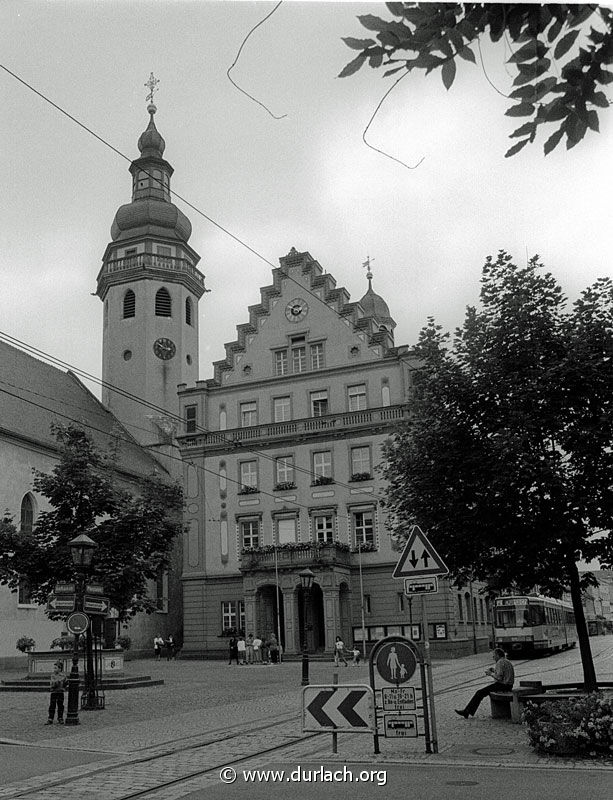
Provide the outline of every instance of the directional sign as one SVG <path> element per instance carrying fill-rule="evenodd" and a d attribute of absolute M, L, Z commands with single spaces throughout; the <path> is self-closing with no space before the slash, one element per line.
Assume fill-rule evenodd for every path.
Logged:
<path fill-rule="evenodd" d="M 74 582 L 58 582 L 55 584 L 54 591 L 55 594 L 75 594 L 76 590 L 76 586 Z"/>
<path fill-rule="evenodd" d="M 333 685 L 317 686 L 312 685 L 303 687 L 302 731 L 356 732 L 372 733 L 375 726 L 373 693 L 370 687 L 363 685 Z"/>
<path fill-rule="evenodd" d="M 374 664 L 379 675 L 386 682 L 398 685 L 407 682 L 414 674 L 417 664 L 417 660 L 413 650 L 409 643 L 399 639 L 388 642 L 377 648 L 376 653 L 373 658 Z"/>
<path fill-rule="evenodd" d="M 79 635 L 85 632 L 89 626 L 89 619 L 87 615 L 81 612 L 77 612 L 70 614 L 66 621 L 66 626 L 69 632 L 75 635 Z"/>
<path fill-rule="evenodd" d="M 415 710 L 416 706 L 415 691 L 415 687 L 385 687 L 381 689 L 383 710 L 388 711 L 394 711 Z"/>
<path fill-rule="evenodd" d="M 448 574 L 448 569 L 443 561 L 420 528 L 416 524 L 411 530 L 408 540 L 392 575 L 393 578 L 408 578 L 421 576 L 444 575 Z"/>
<path fill-rule="evenodd" d="M 404 594 L 410 597 L 417 594 L 436 593 L 438 592 L 438 579 L 436 575 L 431 577 L 423 578 L 404 578 Z"/>
<path fill-rule="evenodd" d="M 91 594 L 102 595 L 104 592 L 104 588 L 102 584 L 89 583 L 85 585 L 85 594 Z"/>
<path fill-rule="evenodd" d="M 83 604 L 83 610 L 88 613 L 106 615 L 110 608 L 110 601 L 108 597 L 84 595 Z"/>
<path fill-rule="evenodd" d="M 392 715 L 384 714 L 384 735 L 388 738 L 415 738 L 418 736 L 417 723 L 417 716 L 406 714 Z"/>
<path fill-rule="evenodd" d="M 48 602 L 48 609 L 57 612 L 72 612 L 75 608 L 75 594 L 71 595 L 50 595 Z"/>

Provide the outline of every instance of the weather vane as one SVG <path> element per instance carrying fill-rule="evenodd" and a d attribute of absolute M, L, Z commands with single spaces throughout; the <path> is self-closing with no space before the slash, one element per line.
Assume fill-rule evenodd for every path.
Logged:
<path fill-rule="evenodd" d="M 146 98 L 149 103 L 153 103 L 153 99 L 154 95 L 158 90 L 157 86 L 160 81 L 154 77 L 153 71 L 152 73 L 151 71 L 149 79 L 144 85 L 145 87 L 149 88 L 149 93 Z"/>

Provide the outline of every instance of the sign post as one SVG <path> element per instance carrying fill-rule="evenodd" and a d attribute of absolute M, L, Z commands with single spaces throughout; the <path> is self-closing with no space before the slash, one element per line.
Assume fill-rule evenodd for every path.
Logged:
<path fill-rule="evenodd" d="M 422 682 L 424 701 L 424 722 L 426 729 L 426 751 L 438 753 L 438 747 L 430 652 L 429 627 L 425 594 L 438 592 L 438 576 L 448 575 L 448 568 L 419 526 L 415 524 L 410 530 L 406 544 L 392 575 L 393 579 L 404 579 L 404 592 L 410 598 L 415 595 L 421 595 L 423 640 Z"/>

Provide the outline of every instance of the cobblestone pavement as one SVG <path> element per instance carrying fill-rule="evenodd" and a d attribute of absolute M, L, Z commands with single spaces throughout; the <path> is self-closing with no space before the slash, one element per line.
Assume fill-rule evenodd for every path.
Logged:
<path fill-rule="evenodd" d="M 540 758 L 529 747 L 524 726 L 490 718 L 488 701 L 484 701 L 476 717 L 466 721 L 453 713 L 484 680 L 483 668 L 491 663 L 489 653 L 436 663 L 433 670 L 439 745 L 439 754 L 425 754 L 424 739 L 380 739 L 381 753 L 374 755 L 372 736 L 364 734 L 338 734 L 338 754 L 333 755 L 330 733 L 300 741 L 300 662 L 290 662 L 275 666 L 232 667 L 220 662 L 157 662 L 150 660 L 129 662 L 125 671 L 131 675 L 147 674 L 165 679 L 165 685 L 107 693 L 105 711 L 81 712 L 79 727 L 45 726 L 47 696 L 41 693 L 0 693 L 0 741 L 24 742 L 31 748 L 44 747 L 108 754 L 108 758 L 0 787 L 0 798 L 9 798 L 27 789 L 36 790 L 27 800 L 80 799 L 95 791 L 96 798 L 116 800 L 135 788 L 156 787 L 162 778 L 182 778 L 211 766 L 240 762 L 260 766 L 265 756 L 254 754 L 283 745 L 273 758 L 287 762 L 312 762 L 432 764 L 541 767 L 583 769 L 613 769 L 613 763 Z M 541 678 L 545 683 L 576 680 L 581 674 L 578 650 L 544 659 L 516 664 L 517 678 Z M 602 680 L 613 680 L 613 637 L 602 637 L 593 642 L 598 676 Z M 219 779 L 212 773 L 150 794 L 171 800 Z M 311 684 L 331 684 L 335 668 L 331 663 L 311 662 L 310 669 Z M 368 683 L 368 669 L 364 665 L 338 669 L 340 683 Z M 70 777 L 77 779 L 69 788 L 53 784 Z M 101 778 L 100 769 L 115 767 Z M 14 677 L 4 670 L 0 678 Z"/>

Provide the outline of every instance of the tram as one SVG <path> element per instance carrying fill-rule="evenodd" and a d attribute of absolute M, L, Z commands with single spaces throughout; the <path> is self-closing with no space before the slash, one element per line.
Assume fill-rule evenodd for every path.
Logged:
<path fill-rule="evenodd" d="M 494 609 L 494 630 L 495 646 L 500 647 L 510 655 L 535 655 L 564 650 L 574 647 L 577 641 L 577 636 L 574 613 L 571 605 L 563 601 L 536 595 L 525 596 L 504 596 L 496 599 Z"/>

